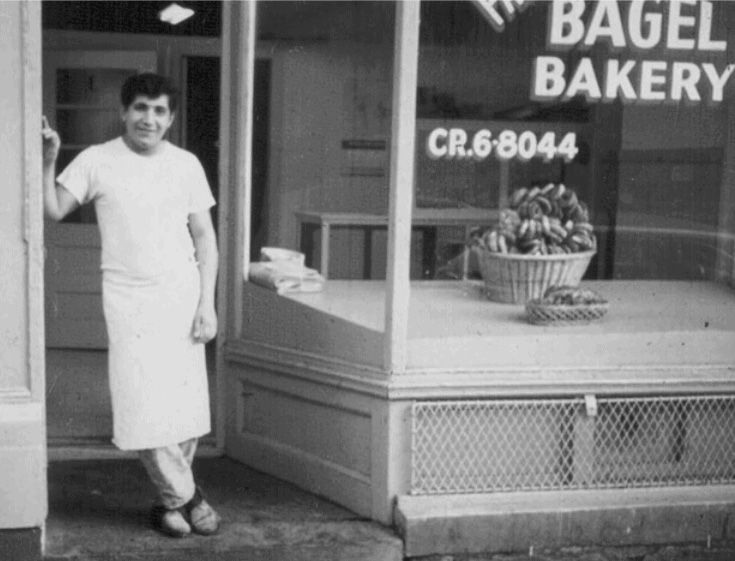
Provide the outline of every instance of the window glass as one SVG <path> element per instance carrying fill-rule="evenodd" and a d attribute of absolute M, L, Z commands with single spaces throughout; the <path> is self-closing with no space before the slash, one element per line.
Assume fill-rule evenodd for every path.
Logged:
<path fill-rule="evenodd" d="M 735 109 L 733 93 L 735 4 L 724 2 L 554 2 L 427 3 L 423 5 L 417 117 L 416 172 L 414 220 L 436 224 L 412 259 L 423 263 L 423 278 L 444 279 L 479 275 L 480 270 L 465 245 L 472 225 L 489 226 L 497 221 L 499 211 L 512 205 L 515 190 L 562 184 L 583 203 L 596 237 L 596 253 L 586 272 L 586 278 L 733 281 L 733 189 L 735 157 Z"/>
<path fill-rule="evenodd" d="M 287 247 L 304 253 L 307 266 L 334 280 L 373 280 L 385 278 L 387 255 L 387 225 L 391 113 L 394 6 L 389 2 L 259 2 L 260 36 L 266 37 L 273 27 L 286 38 L 277 43 L 269 42 L 263 49 L 271 58 L 272 69 L 263 73 L 256 67 L 256 95 L 255 126 L 269 134 L 267 150 L 261 150 L 261 163 L 255 158 L 253 165 L 256 171 L 268 164 L 267 177 L 253 177 L 253 237 L 252 258 L 257 259 L 261 246 Z M 262 146 L 265 133 L 255 135 L 256 146 Z M 258 87 L 265 93 L 257 98 Z"/>

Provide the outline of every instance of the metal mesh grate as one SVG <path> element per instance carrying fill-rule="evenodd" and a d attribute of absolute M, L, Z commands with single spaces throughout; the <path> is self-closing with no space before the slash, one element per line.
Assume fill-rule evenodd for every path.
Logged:
<path fill-rule="evenodd" d="M 597 412 L 589 410 L 583 399 L 416 402 L 412 409 L 412 494 L 496 492 L 500 491 L 627 487 L 735 483 L 735 396 L 688 396 L 680 397 L 602 399 L 596 401 Z"/>

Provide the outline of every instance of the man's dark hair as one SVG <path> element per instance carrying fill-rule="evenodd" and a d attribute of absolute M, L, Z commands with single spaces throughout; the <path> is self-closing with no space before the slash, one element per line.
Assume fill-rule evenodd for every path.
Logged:
<path fill-rule="evenodd" d="M 131 75 L 122 86 L 120 96 L 122 105 L 126 109 L 130 106 L 137 96 L 141 95 L 153 99 L 160 97 L 162 95 L 167 95 L 169 100 L 169 108 L 172 113 L 176 111 L 178 103 L 178 96 L 179 92 L 170 79 L 164 76 L 149 72 Z"/>

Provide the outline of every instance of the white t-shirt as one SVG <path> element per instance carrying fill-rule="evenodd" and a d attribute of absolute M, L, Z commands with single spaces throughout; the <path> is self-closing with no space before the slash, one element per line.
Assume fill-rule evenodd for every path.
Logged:
<path fill-rule="evenodd" d="M 94 202 L 102 241 L 102 269 L 106 272 L 120 273 L 136 277 L 153 277 L 183 266 L 194 259 L 194 245 L 188 229 L 188 215 L 206 210 L 215 204 L 201 163 L 193 154 L 164 140 L 159 152 L 151 156 L 140 155 L 129 149 L 120 137 L 105 143 L 89 147 L 80 153 L 60 174 L 57 181 L 72 194 L 79 203 Z"/>

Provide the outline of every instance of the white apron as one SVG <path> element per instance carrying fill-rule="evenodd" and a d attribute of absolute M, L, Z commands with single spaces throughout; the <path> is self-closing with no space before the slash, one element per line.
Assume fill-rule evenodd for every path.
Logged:
<path fill-rule="evenodd" d="M 103 282 L 103 305 L 109 336 L 109 374 L 114 426 L 114 444 L 121 449 L 140 449 L 164 446 L 201 436 L 211 431 L 204 344 L 195 343 L 190 334 L 199 296 L 199 272 L 193 260 L 187 267 L 157 277 L 141 279 L 120 274 L 105 272 Z"/>

